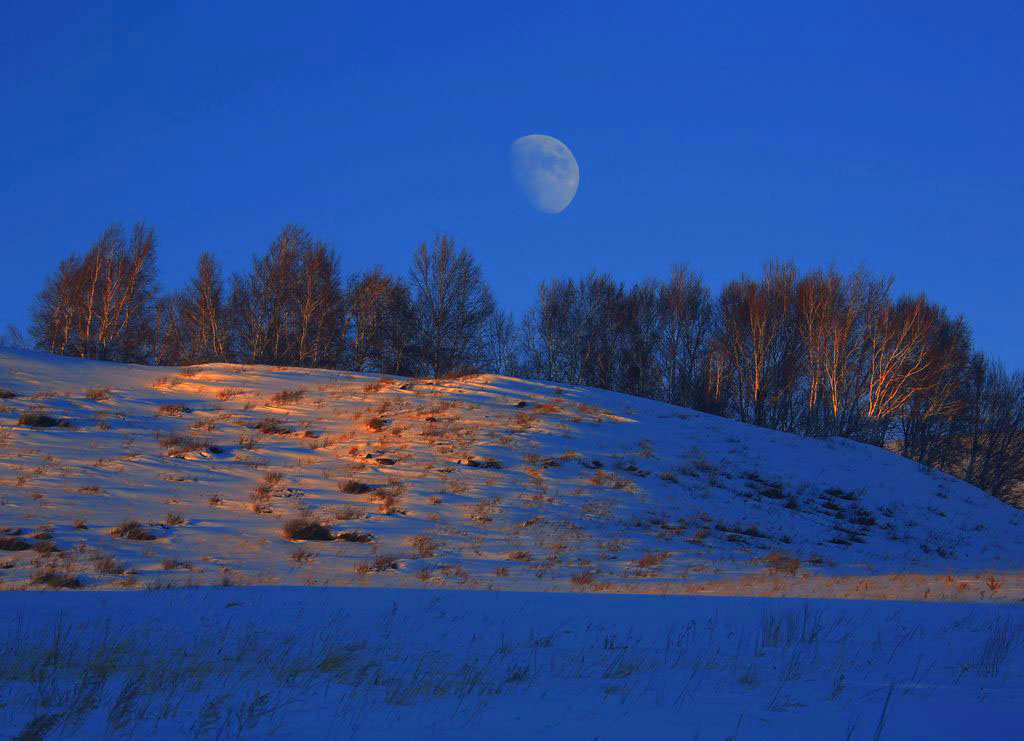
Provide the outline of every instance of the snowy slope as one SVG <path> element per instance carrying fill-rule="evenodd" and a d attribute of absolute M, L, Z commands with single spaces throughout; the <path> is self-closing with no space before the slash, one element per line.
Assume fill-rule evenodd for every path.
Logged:
<path fill-rule="evenodd" d="M 838 439 L 818 441 L 761 429 L 648 400 L 585 388 L 489 376 L 434 382 L 331 371 L 213 364 L 184 369 L 125 366 L 0 349 L 0 387 L 15 394 L 0 401 L 0 530 L 30 549 L 0 551 L 0 588 L 22 588 L 49 572 L 78 579 L 83 588 L 147 586 L 155 584 L 427 585 L 522 590 L 603 590 L 990 599 L 1024 596 L 1022 513 L 947 475 L 931 471 L 886 451 Z M 335 540 L 297 542 L 282 535 L 282 524 L 298 516 L 325 525 Z M 26 412 L 42 412 L 70 425 L 39 429 L 17 424 Z M 116 537 L 110 532 L 126 520 L 138 520 L 150 541 Z"/>

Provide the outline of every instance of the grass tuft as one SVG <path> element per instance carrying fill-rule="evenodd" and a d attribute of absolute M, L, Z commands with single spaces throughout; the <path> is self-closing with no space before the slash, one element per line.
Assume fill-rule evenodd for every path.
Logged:
<path fill-rule="evenodd" d="M 282 528 L 282 533 L 287 539 L 294 540 L 325 541 L 331 541 L 333 537 L 329 529 L 323 525 L 310 519 L 301 518 L 297 518 L 285 522 Z"/>
<path fill-rule="evenodd" d="M 62 418 L 58 419 L 49 415 L 37 412 L 25 412 L 20 415 L 17 422 L 17 426 L 24 426 L 36 428 L 50 428 L 54 427 L 69 428 L 71 424 L 70 420 Z"/>
<path fill-rule="evenodd" d="M 146 541 L 155 540 L 156 536 L 148 532 L 140 522 L 133 520 L 124 520 L 116 527 L 110 530 L 110 536 L 131 540 Z"/>
<path fill-rule="evenodd" d="M 44 569 L 36 572 L 32 578 L 32 583 L 53 588 L 67 588 L 76 589 L 82 587 L 82 582 L 78 576 L 72 575 L 52 569 Z"/>

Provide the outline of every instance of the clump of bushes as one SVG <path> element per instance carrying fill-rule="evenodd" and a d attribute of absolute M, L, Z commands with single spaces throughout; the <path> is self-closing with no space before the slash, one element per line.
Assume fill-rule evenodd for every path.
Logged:
<path fill-rule="evenodd" d="M 97 555 L 93 560 L 94 567 L 98 573 L 109 575 L 119 576 L 124 574 L 127 569 L 112 556 L 108 555 Z"/>
<path fill-rule="evenodd" d="M 363 494 L 371 491 L 372 487 L 365 483 L 354 480 L 350 480 L 343 483 L 339 483 L 339 488 L 343 493 L 350 494 Z"/>
<path fill-rule="evenodd" d="M 299 563 L 310 563 L 316 559 L 316 554 L 313 552 L 301 546 L 300 546 L 289 554 L 290 559 Z"/>
<path fill-rule="evenodd" d="M 369 543 L 374 541 L 374 537 L 372 534 L 358 531 L 346 531 L 339 533 L 335 539 L 347 542 L 362 543 Z"/>
<path fill-rule="evenodd" d="M 296 518 L 285 522 L 282 528 L 282 532 L 285 538 L 291 540 L 331 541 L 333 537 L 329 529 L 318 522 L 309 519 L 301 518 Z"/>
<path fill-rule="evenodd" d="M 399 508 L 398 504 L 404 494 L 399 488 L 383 488 L 372 493 L 371 498 L 377 505 L 379 513 L 384 515 L 405 514 L 405 511 Z"/>
<path fill-rule="evenodd" d="M 378 557 L 372 562 L 361 561 L 355 565 L 354 570 L 360 575 L 364 575 L 373 572 L 381 573 L 390 570 L 397 570 L 399 567 L 399 562 L 395 557 L 383 555 Z"/>
<path fill-rule="evenodd" d="M 167 404 L 159 406 L 158 413 L 161 416 L 179 417 L 185 413 L 191 413 L 191 409 L 180 404 Z"/>
<path fill-rule="evenodd" d="M 779 573 L 794 576 L 797 572 L 801 563 L 799 559 L 781 552 L 770 552 L 760 560 L 769 570 L 775 573 Z"/>
<path fill-rule="evenodd" d="M 32 583 L 34 584 L 47 586 L 53 588 L 79 588 L 83 585 L 79 577 L 51 569 L 37 571 L 32 578 Z"/>
<path fill-rule="evenodd" d="M 421 535 L 410 538 L 410 543 L 415 550 L 416 554 L 419 558 L 431 558 L 435 556 L 439 548 L 437 541 L 430 537 L 425 535 Z"/>
<path fill-rule="evenodd" d="M 294 431 L 285 425 L 279 420 L 270 416 L 268 416 L 258 422 L 248 425 L 249 429 L 254 429 L 265 434 L 279 434 L 281 435 L 290 434 Z"/>
<path fill-rule="evenodd" d="M 30 549 L 30 544 L 18 538 L 10 536 L 0 536 L 0 550 L 9 551 L 21 551 Z"/>
<path fill-rule="evenodd" d="M 70 420 L 63 418 L 58 418 L 39 412 L 25 412 L 20 415 L 17 422 L 17 426 L 24 426 L 36 428 L 51 428 L 55 427 L 68 428 L 71 426 Z"/>
<path fill-rule="evenodd" d="M 272 403 L 277 404 L 295 403 L 301 400 L 305 395 L 305 390 L 301 389 L 292 389 L 290 390 L 283 390 L 274 395 L 270 399 Z"/>
<path fill-rule="evenodd" d="M 636 561 L 636 565 L 642 568 L 658 568 L 670 557 L 670 553 L 666 552 L 648 552 Z"/>
<path fill-rule="evenodd" d="M 146 530 L 142 524 L 135 520 L 124 520 L 117 526 L 110 531 L 110 536 L 132 540 L 146 541 L 155 540 L 156 536 Z"/>
<path fill-rule="evenodd" d="M 570 576 L 570 581 L 573 585 L 583 587 L 593 585 L 595 580 L 595 572 L 589 568 Z"/>
<path fill-rule="evenodd" d="M 172 457 L 180 456 L 186 453 L 199 450 L 205 450 L 213 454 L 221 454 L 223 449 L 213 444 L 210 440 L 206 439 L 196 438 L 184 435 L 174 435 L 159 438 L 159 444 L 164 448 L 168 450 L 168 455 Z"/>
<path fill-rule="evenodd" d="M 191 562 L 174 559 L 165 559 L 160 563 L 163 570 L 172 570 L 183 569 L 190 570 L 194 567 Z"/>

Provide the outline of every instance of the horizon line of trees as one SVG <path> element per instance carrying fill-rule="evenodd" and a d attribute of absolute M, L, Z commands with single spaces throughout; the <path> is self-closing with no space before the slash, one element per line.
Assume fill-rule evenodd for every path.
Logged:
<path fill-rule="evenodd" d="M 157 281 L 155 229 L 140 223 L 129 231 L 114 223 L 82 257 L 72 253 L 47 280 L 34 305 L 29 333 L 36 348 L 56 354 L 121 362 L 167 365 L 226 362 L 341 369 L 412 376 L 488 372 L 602 388 L 664 401 L 766 427 L 811 436 L 839 436 L 890 448 L 919 463 L 951 473 L 1005 501 L 1015 502 L 1024 479 L 1024 378 L 975 348 L 966 322 L 923 296 L 892 296 L 892 278 L 879 278 L 862 269 L 844 276 L 831 267 L 801 274 L 793 263 L 769 262 L 760 277 L 739 276 L 713 295 L 697 273 L 677 266 L 666 279 L 651 278 L 627 286 L 606 273 L 542 281 L 530 308 L 520 320 L 499 309 L 475 259 L 446 234 L 417 247 L 407 277 L 390 275 L 379 268 L 344 277 L 335 251 L 296 224 L 287 225 L 247 270 L 226 277 L 212 252 L 201 255 L 194 275 L 181 291 L 160 292 Z"/>

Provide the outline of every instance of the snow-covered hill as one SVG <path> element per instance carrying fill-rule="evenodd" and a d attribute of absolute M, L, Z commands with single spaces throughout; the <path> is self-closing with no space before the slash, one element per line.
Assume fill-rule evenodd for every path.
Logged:
<path fill-rule="evenodd" d="M 181 369 L 127 366 L 0 349 L 0 429 L 0 589 L 75 581 L 83 587 L 144 586 L 167 583 L 439 585 L 517 590 L 599 590 L 972 598 L 1019 597 L 1024 553 L 1022 514 L 964 483 L 879 449 L 839 439 L 813 440 L 762 429 L 664 404 L 597 390 L 491 376 L 432 381 L 330 371 L 214 364 Z M 330 539 L 286 538 L 283 529 L 295 519 L 308 529 L 290 533 Z"/>

